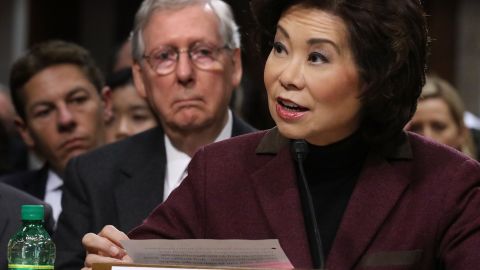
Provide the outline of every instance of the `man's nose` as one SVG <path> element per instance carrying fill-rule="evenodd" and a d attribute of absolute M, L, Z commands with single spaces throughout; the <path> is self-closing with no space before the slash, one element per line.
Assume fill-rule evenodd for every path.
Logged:
<path fill-rule="evenodd" d="M 192 60 L 191 60 L 187 51 L 180 51 L 178 55 L 178 57 L 176 65 L 176 75 L 178 80 L 181 84 L 186 85 L 192 82 L 193 80 L 193 65 Z"/>
<path fill-rule="evenodd" d="M 58 113 L 57 122 L 58 128 L 60 132 L 66 132 L 70 131 L 74 129 L 76 125 L 74 114 L 68 106 L 64 105 L 60 105 L 58 108 Z"/>

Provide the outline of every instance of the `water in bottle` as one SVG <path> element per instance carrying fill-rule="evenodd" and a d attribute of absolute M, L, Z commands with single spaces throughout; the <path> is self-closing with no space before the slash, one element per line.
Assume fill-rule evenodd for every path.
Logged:
<path fill-rule="evenodd" d="M 40 269 L 44 270 L 53 269 L 55 258 L 55 246 L 49 234 L 45 229 L 43 224 L 44 216 L 44 209 L 43 205 L 22 205 L 21 211 L 22 221 L 22 225 L 18 231 L 13 235 L 8 244 L 8 253 L 7 251 L 8 265 L 8 269 L 20 269 L 25 270 L 36 269 Z"/>

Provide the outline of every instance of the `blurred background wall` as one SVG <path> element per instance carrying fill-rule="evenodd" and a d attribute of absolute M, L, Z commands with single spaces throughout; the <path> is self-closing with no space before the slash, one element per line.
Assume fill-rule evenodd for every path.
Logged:
<path fill-rule="evenodd" d="M 132 25 L 134 13 L 142 0 L 0 0 L 0 83 L 8 84 L 8 70 L 13 61 L 30 45 L 49 39 L 56 38 L 75 42 L 90 50 L 104 71 L 109 70 L 111 58 L 115 48 L 127 37 Z M 428 15 L 427 19 L 430 27 L 430 34 L 433 39 L 429 64 L 429 70 L 446 79 L 458 88 L 467 105 L 467 109 L 476 114 L 480 115 L 480 16 L 480 0 L 423 0 Z M 265 108 L 262 70 L 263 66 L 258 64 L 258 59 L 251 57 L 254 46 L 250 41 L 254 27 L 249 11 L 247 0 L 226 0 L 232 5 L 244 36 L 244 62 L 245 66 L 244 97 L 249 105 L 244 110 L 244 116 L 258 128 L 266 128 L 272 124 Z"/>

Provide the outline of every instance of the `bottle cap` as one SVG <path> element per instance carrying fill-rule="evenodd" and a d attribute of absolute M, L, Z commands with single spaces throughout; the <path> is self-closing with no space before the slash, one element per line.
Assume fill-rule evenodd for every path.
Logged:
<path fill-rule="evenodd" d="M 21 210 L 22 221 L 23 220 L 43 220 L 44 218 L 44 206 L 42 205 L 22 205 Z"/>

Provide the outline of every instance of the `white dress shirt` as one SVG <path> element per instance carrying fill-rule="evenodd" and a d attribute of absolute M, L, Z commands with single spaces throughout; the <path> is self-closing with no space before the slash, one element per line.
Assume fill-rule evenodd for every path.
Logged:
<path fill-rule="evenodd" d="M 180 151 L 173 146 L 169 138 L 165 134 L 164 136 L 166 152 L 166 157 L 167 163 L 164 182 L 164 192 L 163 197 L 165 201 L 171 192 L 176 188 L 187 175 L 187 167 L 191 159 L 192 158 L 185 153 Z M 220 133 L 214 141 L 215 142 L 230 138 L 232 135 L 232 131 L 233 121 L 232 112 L 228 109 L 228 117 L 227 121 L 225 125 Z"/>
<path fill-rule="evenodd" d="M 61 188 L 63 184 L 63 180 L 54 172 L 52 170 L 48 170 L 48 176 L 46 186 L 44 201 L 49 204 L 52 208 L 53 212 L 53 216 L 55 223 L 57 222 L 59 215 L 62 211 L 61 202 L 62 191 Z"/>

